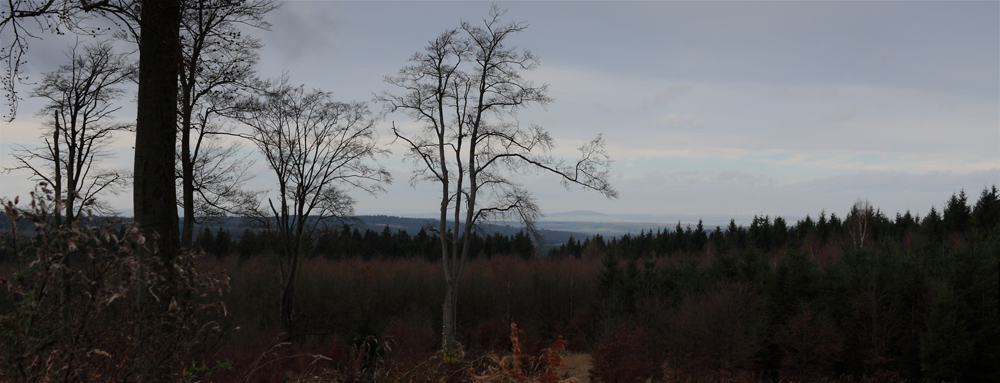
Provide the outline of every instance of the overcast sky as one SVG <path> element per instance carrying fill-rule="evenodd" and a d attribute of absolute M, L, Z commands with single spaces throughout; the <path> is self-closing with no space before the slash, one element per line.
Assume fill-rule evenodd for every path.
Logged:
<path fill-rule="evenodd" d="M 1000 184 L 1000 2 L 852 2 L 500 2 L 508 20 L 525 21 L 531 26 L 510 41 L 542 58 L 540 67 L 525 76 L 548 86 L 555 101 L 546 108 L 530 108 L 519 113 L 520 122 L 541 125 L 556 139 L 556 154 L 571 159 L 579 145 L 603 133 L 613 160 L 613 182 L 621 194 L 616 201 L 575 187 L 568 191 L 553 177 L 542 174 L 521 179 L 533 191 L 545 213 L 586 210 L 609 213 L 814 216 L 822 210 L 843 215 L 859 197 L 891 214 L 908 210 L 923 215 L 963 187 L 973 202 L 986 185 Z M 265 42 L 259 73 L 273 78 L 287 71 L 293 82 L 333 92 L 337 100 L 369 101 L 374 93 L 392 89 L 381 80 L 407 64 L 407 59 L 441 33 L 463 21 L 478 22 L 488 14 L 490 2 L 348 2 L 290 1 L 268 16 L 273 30 L 252 32 Z M 415 215 L 435 211 L 435 186 L 425 183 L 409 186 L 410 164 L 400 161 L 401 146 L 385 161 L 396 181 L 379 196 L 358 195 L 357 214 Z M 1 165 L 9 167 L 12 144 L 38 145 L 37 103 L 24 102 L 15 123 L 0 125 Z M 34 77 L 59 65 L 68 40 L 45 35 L 29 52 Z M 31 186 L 22 173 L 1 174 L 2 196 L 25 195 Z M 105 165 L 127 167 L 131 164 L 130 137 L 118 141 L 118 158 Z M 382 140 L 388 145 L 390 123 L 405 124 L 407 116 L 390 114 L 380 124 Z M 269 188 L 273 180 L 261 161 L 252 187 Z M 131 211 L 131 191 L 110 199 L 121 211 Z"/>

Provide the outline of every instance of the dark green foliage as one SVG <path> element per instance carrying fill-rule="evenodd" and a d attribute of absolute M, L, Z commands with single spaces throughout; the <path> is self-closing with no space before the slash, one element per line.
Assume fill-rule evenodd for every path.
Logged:
<path fill-rule="evenodd" d="M 518 231 L 514 236 L 511 245 L 513 252 L 518 255 L 523 259 L 529 259 L 535 254 L 535 247 L 529 235 L 526 234 L 522 231 Z"/>
<path fill-rule="evenodd" d="M 953 194 L 948 201 L 943 213 L 943 222 L 946 233 L 963 232 L 967 230 L 971 220 L 971 210 L 967 203 L 967 198 L 963 189 L 957 196 Z"/>
<path fill-rule="evenodd" d="M 994 233 L 1000 223 L 1000 194 L 995 185 L 988 189 L 984 188 L 979 199 L 975 205 L 972 212 L 972 222 L 977 232 L 983 234 Z"/>
<path fill-rule="evenodd" d="M 927 328 L 920 340 L 920 351 L 921 369 L 926 377 L 934 381 L 963 381 L 974 351 L 974 343 L 971 335 L 967 329 L 967 324 L 959 318 L 959 302 L 947 291 L 942 291 L 935 300 L 928 317 Z"/>
<path fill-rule="evenodd" d="M 761 323 L 745 329 L 749 342 L 738 345 L 749 350 L 753 366 L 765 376 L 795 380 L 820 380 L 841 375 L 864 376 L 880 380 L 899 378 L 912 380 L 990 382 L 1000 380 L 1000 320 L 997 300 L 1000 277 L 1000 234 L 996 220 L 1000 215 L 1000 202 L 995 189 L 987 189 L 971 209 L 963 192 L 950 197 L 942 214 L 933 208 L 923 220 L 907 212 L 890 219 L 879 210 L 862 203 L 845 220 L 821 212 L 818 222 L 808 217 L 790 227 L 782 218 L 755 217 L 748 228 L 731 221 L 727 231 L 720 228 L 706 235 L 702 248 L 711 243 L 711 257 L 692 257 L 697 230 L 659 230 L 611 239 L 598 281 L 598 292 L 602 310 L 597 320 L 615 324 L 615 318 L 651 318 L 650 306 L 670 321 L 666 337 L 685 335 L 672 342 L 678 368 L 724 368 L 728 364 L 697 355 L 716 355 L 706 349 L 717 332 L 705 329 L 716 311 L 729 306 L 719 286 L 747 286 L 759 294 Z M 652 333 L 663 331 L 653 321 L 643 319 L 639 322 Z M 657 264 L 638 260 L 651 255 L 671 257 Z"/>
<path fill-rule="evenodd" d="M 362 231 L 357 227 L 345 225 L 337 229 L 322 231 L 304 245 L 309 258 L 320 256 L 333 260 L 360 257 L 364 259 L 380 258 L 387 259 L 418 257 L 432 262 L 441 259 L 440 237 L 436 234 L 429 234 L 425 228 L 413 235 L 404 230 L 393 230 L 388 225 L 379 230 L 366 229 Z M 245 229 L 235 241 L 229 230 L 222 227 L 213 232 L 210 227 L 202 227 L 193 246 L 219 258 L 236 253 L 243 260 L 258 255 L 268 254 L 275 250 L 276 238 L 270 232 Z M 534 241 L 522 231 L 510 236 L 495 232 L 484 237 L 477 233 L 472 233 L 470 244 L 472 257 L 512 254 L 516 254 L 525 259 L 535 257 L 536 247 Z M 586 242 L 575 242 L 572 255 L 579 257 Z"/>
<path fill-rule="evenodd" d="M 238 244 L 233 242 L 232 237 L 228 229 L 219 227 L 215 233 L 208 227 L 204 227 L 192 245 L 197 249 L 201 249 L 207 254 L 216 256 L 218 258 L 224 257 L 237 250 Z"/>
<path fill-rule="evenodd" d="M 945 232 L 945 227 L 943 222 L 941 216 L 933 206 L 927 216 L 922 220 L 921 225 L 922 234 L 930 241 L 939 242 L 943 240 Z"/>

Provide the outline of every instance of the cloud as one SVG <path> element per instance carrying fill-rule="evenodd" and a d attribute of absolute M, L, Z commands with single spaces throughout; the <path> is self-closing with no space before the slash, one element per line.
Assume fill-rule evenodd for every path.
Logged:
<path fill-rule="evenodd" d="M 534 190 L 543 209 L 551 213 L 585 209 L 606 213 L 639 214 L 691 214 L 743 216 L 757 214 L 803 217 L 807 214 L 815 216 L 822 210 L 843 216 L 858 198 L 868 199 L 875 206 L 892 215 L 896 212 L 926 213 L 933 205 L 939 208 L 951 194 L 963 189 L 970 198 L 978 195 L 982 188 L 1000 182 L 1000 167 L 989 170 L 963 173 L 953 172 L 935 172 L 913 173 L 893 171 L 867 171 L 790 181 L 749 171 L 696 171 L 654 172 L 616 177 L 613 182 L 622 197 L 618 200 L 606 200 L 592 193 L 580 192 L 579 188 L 568 192 L 558 186 L 556 181 L 542 177 L 530 179 L 526 184 L 529 190 Z"/>
<path fill-rule="evenodd" d="M 676 84 L 656 93 L 651 99 L 644 101 L 643 106 L 646 109 L 658 108 L 667 106 L 669 102 L 693 91 L 691 85 Z"/>
<path fill-rule="evenodd" d="M 692 113 L 685 113 L 673 112 L 657 118 L 653 121 L 660 125 L 670 128 L 702 128 L 705 124 L 705 120 L 702 118 Z"/>

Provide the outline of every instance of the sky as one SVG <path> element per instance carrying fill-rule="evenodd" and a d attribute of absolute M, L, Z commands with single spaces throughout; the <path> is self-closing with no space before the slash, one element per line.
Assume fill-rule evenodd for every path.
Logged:
<path fill-rule="evenodd" d="M 586 210 L 609 214 L 748 216 L 754 214 L 800 217 L 825 211 L 843 216 L 857 199 L 866 199 L 889 214 L 908 211 L 923 215 L 963 188 L 973 203 L 985 186 L 1000 184 L 1000 2 L 776 2 L 626 2 L 497 2 L 506 12 L 504 20 L 525 21 L 529 27 L 509 42 L 540 57 L 540 66 L 524 76 L 549 86 L 550 105 L 521 110 L 519 122 L 544 126 L 556 141 L 555 155 L 572 160 L 579 146 L 602 133 L 613 161 L 612 180 L 621 197 L 612 200 L 578 187 L 565 189 L 553 175 L 539 174 L 520 178 L 546 213 Z M 492 2 L 381 2 L 289 1 L 267 16 L 271 31 L 250 31 L 265 43 L 258 71 L 264 77 L 290 76 L 291 82 L 332 92 L 339 101 L 371 101 L 374 94 L 393 89 L 382 80 L 408 64 L 407 59 L 438 35 L 464 21 L 481 24 Z M 379 124 L 381 142 L 395 154 L 381 160 L 395 178 L 385 192 L 374 196 L 357 193 L 356 213 L 417 216 L 435 211 L 437 187 L 430 183 L 409 184 L 411 165 L 402 160 L 403 146 L 391 145 L 390 125 L 413 126 L 405 114 L 388 114 Z M 41 119 L 33 115 L 41 103 L 27 99 L 13 124 L 0 124 L 0 166 L 11 167 L 10 151 L 18 145 L 37 146 Z M 70 37 L 45 35 L 31 44 L 29 74 L 35 77 L 60 65 Z M 0 173 L 1 196 L 26 195 L 32 184 L 22 172 Z M 121 137 L 114 146 L 117 156 L 102 166 L 130 167 L 132 155 L 130 137 Z M 256 162 L 251 188 L 270 189 L 274 181 L 263 161 Z M 131 209 L 131 191 L 107 198 L 126 215 Z M 134 104 L 126 99 L 122 120 L 134 119 Z"/>

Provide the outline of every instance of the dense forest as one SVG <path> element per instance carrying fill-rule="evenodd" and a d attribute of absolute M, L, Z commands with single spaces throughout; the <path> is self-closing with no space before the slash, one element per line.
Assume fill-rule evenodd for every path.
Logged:
<path fill-rule="evenodd" d="M 590 355 L 588 380 L 606 382 L 639 381 L 812 381 L 831 380 L 992 382 L 1000 378 L 1000 305 L 1000 195 L 995 187 L 984 189 L 973 204 L 962 191 L 922 217 L 904 213 L 891 218 L 861 200 L 842 218 L 824 213 L 789 224 L 780 217 L 758 217 L 746 228 L 731 222 L 728 228 L 676 227 L 611 238 L 596 236 L 570 240 L 546 253 L 539 252 L 528 235 L 477 235 L 459 301 L 460 355 L 440 354 L 440 262 L 437 233 L 334 227 L 310 240 L 294 306 L 297 335 L 281 344 L 277 256 L 268 232 L 248 229 L 235 236 L 226 229 L 203 229 L 194 242 L 204 257 L 189 259 L 192 282 L 224 274 L 229 286 L 189 307 L 192 323 L 211 317 L 217 326 L 212 334 L 201 333 L 185 355 L 198 369 L 188 372 L 206 381 L 269 381 L 320 376 L 332 381 L 412 381 L 465 380 L 500 369 L 487 356 L 515 352 L 527 377 L 545 372 L 544 357 L 554 342 L 574 355 Z M 53 314 L 37 322 L 50 333 L 62 327 L 59 293 L 34 301 L 20 294 L 44 279 L 45 227 L 37 227 L 35 237 L 5 235 L 2 275 L 10 288 L 1 299 L 5 369 L 19 366 L 18 352 L 59 349 L 51 343 L 11 333 L 13 323 L 50 305 Z M 114 335 L 104 322 L 90 322 L 80 336 Z M 92 339 L 92 348 L 113 354 L 115 345 Z M 85 261 L 81 273 L 100 274 L 101 268 Z M 129 230 L 113 226 L 105 232 L 129 237 Z M 23 302 L 38 302 L 31 311 L 23 311 Z M 86 368 L 100 369 L 103 365 L 90 361 Z M 94 358 L 91 351 L 77 363 Z"/>
<path fill-rule="evenodd" d="M 412 236 L 405 230 L 393 230 L 387 225 L 381 231 L 345 224 L 338 228 L 319 233 L 314 240 L 309 241 L 306 246 L 309 257 L 321 257 L 332 260 L 359 257 L 368 260 L 375 258 L 389 259 L 415 257 L 431 261 L 440 260 L 441 248 L 440 237 L 435 233 L 428 233 L 428 229 L 422 228 Z M 275 249 L 270 245 L 278 242 L 275 233 L 260 230 L 244 229 L 237 238 L 227 229 L 220 227 L 214 231 L 208 226 L 202 228 L 193 245 L 209 254 L 220 258 L 230 255 L 237 255 L 243 260 L 256 256 L 273 253 Z M 470 244 L 472 257 L 483 256 L 489 257 L 494 254 L 515 254 L 523 258 L 529 258 L 536 253 L 535 243 L 530 236 L 523 231 L 519 231 L 509 236 L 497 232 L 485 234 L 473 233 Z"/>

